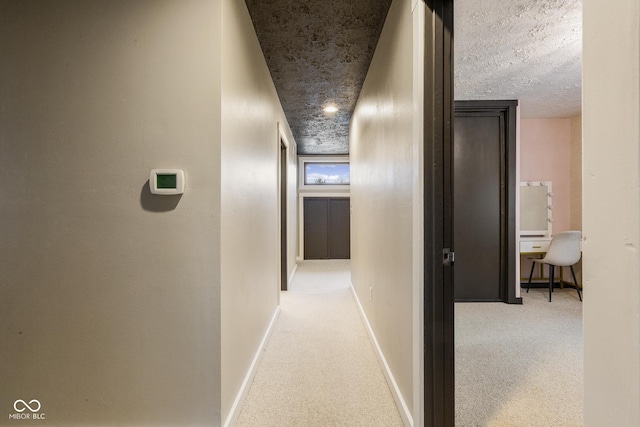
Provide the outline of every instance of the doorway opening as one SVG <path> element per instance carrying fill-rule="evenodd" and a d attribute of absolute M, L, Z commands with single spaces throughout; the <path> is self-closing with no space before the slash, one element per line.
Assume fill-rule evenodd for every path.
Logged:
<path fill-rule="evenodd" d="M 555 416 L 554 425 L 580 425 L 582 421 L 583 372 L 581 360 L 583 356 L 582 333 L 582 307 L 574 288 L 555 291 L 551 305 L 539 289 L 520 294 L 520 253 L 525 252 L 518 245 L 519 228 L 516 224 L 515 236 L 509 236 L 506 256 L 499 256 L 500 262 L 509 261 L 510 274 L 507 281 L 497 276 L 489 281 L 494 287 L 488 296 L 465 295 L 467 300 L 502 300 L 505 291 L 510 302 L 524 297 L 523 305 L 472 302 L 455 304 L 455 424 L 468 425 L 502 424 L 509 418 L 509 424 L 525 425 L 535 420 L 536 424 L 545 425 Z M 466 60 L 456 61 L 456 99 L 504 100 L 520 98 L 520 110 L 518 114 L 518 150 L 516 179 L 500 189 L 519 190 L 522 181 L 554 181 L 554 191 L 557 197 L 556 182 L 563 181 L 567 192 L 560 198 L 566 204 L 565 219 L 560 231 L 580 228 L 581 211 L 568 210 L 575 191 L 579 195 L 582 184 L 575 185 L 573 175 L 580 176 L 580 172 L 569 172 L 574 162 L 581 168 L 581 151 L 573 152 L 573 147 L 580 147 L 581 134 L 574 140 L 574 127 L 580 129 L 581 118 L 574 120 L 580 109 L 558 115 L 555 109 L 561 104 L 549 96 L 538 96 L 557 82 L 528 77 L 527 88 L 519 87 L 510 95 L 503 93 L 512 88 L 508 74 L 491 68 L 494 61 L 505 71 L 511 65 L 522 62 L 518 77 L 546 66 L 546 74 L 567 78 L 563 73 L 570 70 L 549 65 L 543 60 L 531 62 L 533 55 L 522 55 L 521 60 L 510 61 L 509 52 L 516 51 L 504 45 L 498 50 L 486 40 L 487 51 L 481 50 L 477 35 L 469 37 L 475 29 L 492 27 L 496 34 L 504 27 L 501 37 L 510 34 L 514 44 L 526 39 L 516 36 L 516 31 L 526 28 L 528 18 L 538 22 L 535 8 L 527 9 L 527 14 L 517 15 L 517 2 L 488 11 L 481 25 L 477 25 L 469 3 L 460 2 L 460 7 L 456 9 L 456 52 Z M 547 55 L 544 43 L 520 47 L 518 52 L 526 51 L 540 58 L 568 63 L 573 57 L 559 47 L 580 47 L 582 42 L 573 39 L 580 26 L 580 14 L 570 2 L 558 2 L 557 7 L 544 12 L 544 16 L 555 16 L 556 22 L 578 17 L 573 25 L 565 25 L 568 35 Z M 463 254 L 459 245 L 454 243 L 457 264 L 453 270 L 457 280 L 465 278 L 471 286 L 478 288 L 477 272 L 489 264 L 477 256 L 466 265 L 462 264 Z M 475 217 L 480 214 L 480 208 L 459 212 L 470 207 L 469 198 L 482 194 L 481 207 L 489 203 L 487 190 L 464 196 L 455 213 Z M 464 72 L 474 66 L 463 53 L 471 46 L 481 65 L 470 78 Z M 475 124 L 465 137 L 477 144 L 480 125 Z M 552 398 L 557 395 L 570 396 L 561 409 L 553 406 Z M 555 202 L 542 207 L 558 214 L 564 207 Z M 468 239 L 469 234 L 461 227 L 455 227 L 456 239 Z M 476 155 L 472 167 L 481 167 L 485 157 Z M 489 239 L 476 244 L 462 243 L 479 251 Z M 505 243 L 494 241 L 503 231 L 495 229 L 490 235 L 496 245 Z M 470 179 L 464 171 L 456 170 L 455 178 Z M 482 96 L 472 97 L 471 87 Z M 516 214 L 519 209 L 519 201 L 516 195 Z M 581 67 L 578 58 L 573 69 Z M 546 34 L 549 41 L 554 39 L 553 34 Z M 456 113 L 456 128 L 461 124 Z M 558 28 L 550 23 L 545 29 Z M 554 218 L 554 232 L 559 221 Z M 517 215 L 509 215 L 517 222 Z"/>

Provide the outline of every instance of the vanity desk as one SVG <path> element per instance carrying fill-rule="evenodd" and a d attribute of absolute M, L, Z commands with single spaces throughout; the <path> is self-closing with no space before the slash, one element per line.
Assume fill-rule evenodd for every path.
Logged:
<path fill-rule="evenodd" d="M 552 239 L 553 208 L 552 199 L 553 195 L 551 181 L 530 181 L 520 183 L 520 240 L 519 244 L 520 258 L 520 277 L 521 287 L 526 287 L 532 267 L 532 258 L 544 258 Z M 539 264 L 532 278 L 532 287 L 547 287 L 549 282 L 548 267 L 543 264 Z M 571 287 L 575 286 L 572 282 L 564 281 L 564 268 L 560 267 L 555 282 L 562 287 L 567 284 Z"/>
<path fill-rule="evenodd" d="M 550 237 L 534 237 L 522 236 L 520 239 L 520 255 L 531 254 L 544 254 L 547 250 L 552 238 Z"/>
<path fill-rule="evenodd" d="M 525 286 L 528 281 L 532 261 L 529 261 L 530 258 L 543 258 L 551 241 L 551 237 L 533 236 L 522 236 L 520 239 L 520 245 L 521 269 L 520 278 L 521 286 Z M 548 282 L 548 276 L 545 277 L 545 272 L 546 268 L 541 264 L 540 264 L 532 279 L 532 284 L 537 283 L 544 283 L 545 287 Z"/>
<path fill-rule="evenodd" d="M 546 252 L 552 239 L 552 213 L 553 209 L 552 200 L 552 183 L 548 181 L 529 181 L 520 183 L 520 240 L 519 247 L 521 262 L 520 282 L 526 284 L 531 270 L 531 263 L 530 258 L 542 258 Z M 538 283 L 544 281 L 548 282 L 548 275 L 545 280 L 545 267 L 540 263 L 538 271 L 534 276 L 532 282 Z"/>

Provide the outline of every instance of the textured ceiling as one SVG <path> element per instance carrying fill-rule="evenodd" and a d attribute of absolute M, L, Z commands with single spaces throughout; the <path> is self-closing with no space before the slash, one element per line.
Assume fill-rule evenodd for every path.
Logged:
<path fill-rule="evenodd" d="M 468 100 L 499 99 L 519 99 L 522 118 L 544 118 L 573 116 L 581 112 L 582 0 L 455 0 L 454 16 L 455 40 L 454 48 L 455 98 Z"/>
<path fill-rule="evenodd" d="M 245 0 L 267 63 L 294 137 L 298 145 L 298 154 L 347 154 L 349 150 L 349 123 L 380 34 L 391 0 Z M 329 114 L 323 111 L 323 107 L 331 103 L 339 108 L 338 112 Z"/>
<path fill-rule="evenodd" d="M 301 155 L 347 154 L 349 149 L 349 122 L 383 25 L 391 0 L 245 0 L 276 88 Z M 581 112 L 581 20 L 582 0 L 454 0 L 455 16 L 455 98 L 462 100 L 519 99 L 523 118 L 569 117 Z M 339 107 L 338 113 L 328 114 L 322 108 L 331 102 Z"/>

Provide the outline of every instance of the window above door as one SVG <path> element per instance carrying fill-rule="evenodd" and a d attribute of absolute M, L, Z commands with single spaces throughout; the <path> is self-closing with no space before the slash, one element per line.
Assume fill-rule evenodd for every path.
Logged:
<path fill-rule="evenodd" d="M 349 158 L 345 156 L 320 157 L 315 156 L 311 157 L 299 157 L 299 187 L 301 191 L 314 191 L 335 190 L 349 191 L 350 181 L 350 167 Z"/>

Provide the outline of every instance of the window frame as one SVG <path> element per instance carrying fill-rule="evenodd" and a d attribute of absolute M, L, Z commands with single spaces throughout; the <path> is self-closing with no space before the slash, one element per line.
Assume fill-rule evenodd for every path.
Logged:
<path fill-rule="evenodd" d="M 350 166 L 350 161 L 348 156 L 299 156 L 299 187 L 300 191 L 305 191 L 322 192 L 326 191 L 339 192 L 350 192 L 350 186 L 351 173 Z M 349 165 L 349 172 L 350 178 L 348 184 L 306 184 L 306 164 L 345 164 Z"/>

